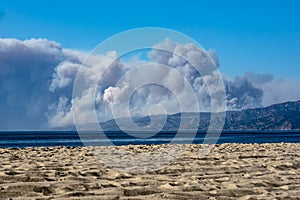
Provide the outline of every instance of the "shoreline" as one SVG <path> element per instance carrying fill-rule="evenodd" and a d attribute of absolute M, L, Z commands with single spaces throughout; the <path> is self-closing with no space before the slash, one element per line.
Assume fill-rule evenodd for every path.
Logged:
<path fill-rule="evenodd" d="M 91 147 L 65 147 L 61 146 L 49 147 L 0 148 L 1 163 L 0 168 L 0 199 L 10 198 L 15 199 L 31 199 L 35 198 L 44 199 L 64 199 L 68 198 L 81 199 L 206 199 L 210 198 L 215 199 L 272 199 L 276 198 L 283 199 L 297 199 L 300 195 L 300 143 L 275 143 L 251 144 L 225 143 L 227 144 L 218 144 L 205 156 L 199 158 L 199 152 L 204 145 L 199 144 L 183 145 L 134 145 Z M 107 165 L 109 159 L 100 162 L 101 154 L 106 155 L 110 152 L 115 162 L 119 156 L 120 160 L 131 154 L 138 156 L 148 152 L 154 160 L 159 155 L 163 160 L 166 155 L 175 155 L 174 161 L 162 166 L 156 170 L 146 170 L 138 174 L 126 167 L 135 167 L 141 164 L 142 160 L 131 159 L 128 163 L 119 163 L 125 168 L 121 170 Z M 184 153 L 179 156 L 175 154 L 184 146 Z M 119 149 L 128 154 L 116 154 Z M 164 151 L 165 146 L 169 146 L 168 151 Z"/>
<path fill-rule="evenodd" d="M 38 134 L 30 132 L 22 132 L 14 134 L 5 134 L 0 132 L 0 148 L 38 147 L 69 146 L 104 146 L 139 145 L 164 144 L 175 143 L 182 144 L 186 143 L 203 144 L 205 139 L 212 139 L 211 143 L 223 144 L 230 143 L 250 144 L 255 143 L 279 143 L 281 142 L 300 143 L 300 132 L 255 133 L 223 133 L 217 136 L 218 139 L 213 136 L 211 138 L 206 134 L 188 135 L 177 135 L 166 133 L 157 134 L 153 137 L 149 138 L 143 138 L 135 137 L 119 132 L 114 133 L 101 137 L 97 134 L 92 133 L 82 137 L 76 132 L 61 133 L 59 132 L 42 132 Z"/>
<path fill-rule="evenodd" d="M 40 149 L 53 149 L 60 148 L 73 149 L 80 148 L 78 149 L 84 148 L 82 149 L 105 148 L 105 147 L 110 148 L 126 149 L 129 147 L 133 147 L 148 146 L 150 147 L 157 146 L 201 146 L 206 145 L 216 147 L 214 146 L 227 145 L 262 145 L 289 144 L 300 144 L 299 142 L 275 142 L 249 143 L 245 143 L 229 142 L 227 143 L 206 144 L 181 144 L 177 143 L 169 144 L 171 143 L 153 144 L 131 144 L 111 145 L 91 145 L 87 146 L 83 145 L 79 146 L 73 145 L 75 146 L 69 145 L 71 146 L 64 145 L 44 146 L 34 146 L 14 147 L 1 147 L 0 145 L 0 152 L 3 150 L 15 150 Z"/>

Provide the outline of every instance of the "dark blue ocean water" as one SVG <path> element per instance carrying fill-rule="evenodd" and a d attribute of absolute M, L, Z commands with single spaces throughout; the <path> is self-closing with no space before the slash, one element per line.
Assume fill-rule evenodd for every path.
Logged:
<path fill-rule="evenodd" d="M 172 132 L 162 132 L 152 137 L 146 139 L 133 137 L 123 132 L 109 132 L 105 133 L 106 138 L 101 137 L 96 133 L 89 132 L 84 135 L 84 138 L 75 131 L 0 131 L 0 147 L 29 147 L 52 146 L 74 146 L 95 145 L 108 144 L 101 142 L 110 140 L 112 145 L 144 144 L 166 144 L 173 140 L 174 143 L 190 143 L 191 139 L 193 144 L 202 144 L 206 135 L 205 133 L 197 133 L 195 137 L 193 137 L 188 134 L 182 136 L 175 139 L 176 133 Z M 219 138 L 211 138 L 212 140 L 216 140 L 218 144 L 223 143 L 274 143 L 285 142 L 300 143 L 300 131 L 263 131 L 258 132 L 250 131 L 244 132 L 223 132 Z"/>

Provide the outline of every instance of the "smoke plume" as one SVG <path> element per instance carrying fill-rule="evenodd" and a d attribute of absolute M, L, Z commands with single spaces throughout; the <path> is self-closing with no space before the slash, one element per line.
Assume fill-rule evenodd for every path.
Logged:
<path fill-rule="evenodd" d="M 219 60 L 215 50 L 204 51 L 193 44 L 179 44 L 167 39 L 155 45 L 153 50 L 149 52 L 147 61 L 135 59 L 134 63 L 126 62 L 119 58 L 117 52 L 112 51 L 102 55 L 93 55 L 83 64 L 86 54 L 80 51 L 65 49 L 58 43 L 44 39 L 32 39 L 23 41 L 15 39 L 0 39 L 0 110 L 2 114 L 0 118 L 0 129 L 43 129 L 73 125 L 73 112 L 75 108 L 79 114 L 78 118 L 84 123 L 91 123 L 91 105 L 96 105 L 96 111 L 99 121 L 104 121 L 113 118 L 110 107 L 113 103 L 116 107 L 120 117 L 125 116 L 127 103 L 129 98 L 130 115 L 135 116 L 149 115 L 153 105 L 159 105 L 164 108 L 162 112 L 167 113 L 209 111 L 212 103 L 206 83 L 215 81 L 216 72 L 207 70 L 212 61 L 219 68 Z M 265 106 L 283 101 L 300 99 L 300 95 L 296 87 L 300 84 L 300 80 L 283 80 L 275 79 L 271 74 L 263 74 L 247 73 L 232 80 L 227 78 L 223 79 L 226 91 L 227 110 L 237 110 Z M 83 71 L 84 79 L 83 92 L 75 98 L 72 98 L 73 84 L 79 70 Z M 140 87 L 129 97 L 129 92 L 136 85 L 146 79 L 163 84 L 151 84 Z M 195 106 L 196 102 L 189 96 L 187 83 L 191 86 L 200 104 L 200 110 Z M 145 63 L 152 63 L 150 67 L 140 70 L 134 66 Z M 185 101 L 185 107 L 179 107 L 178 96 Z M 192 65 L 199 67 L 204 74 L 200 74 Z M 98 76 L 100 72 L 104 74 L 100 83 Z M 161 47 L 169 51 L 163 51 L 156 49 Z M 186 61 L 183 56 L 188 58 L 192 63 Z M 172 90 L 168 89 L 165 85 L 172 86 Z M 105 68 L 108 63 L 112 63 L 109 68 Z M 156 110 L 154 114 L 160 114 L 160 110 Z M 168 66 L 168 69 L 162 68 L 162 65 Z M 218 87 L 213 91 L 218 94 Z M 185 79 L 179 79 L 180 75 Z M 95 94 L 95 84 L 97 89 Z"/>

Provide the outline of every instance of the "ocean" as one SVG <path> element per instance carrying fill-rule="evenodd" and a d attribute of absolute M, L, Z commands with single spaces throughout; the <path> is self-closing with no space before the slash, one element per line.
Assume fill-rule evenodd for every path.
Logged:
<path fill-rule="evenodd" d="M 102 142 L 105 141 L 110 140 L 111 145 L 148 144 L 166 144 L 171 142 L 180 144 L 187 143 L 202 144 L 206 135 L 205 133 L 198 133 L 193 137 L 188 134 L 175 138 L 176 133 L 172 132 L 161 132 L 152 137 L 146 139 L 133 137 L 121 131 L 109 132 L 104 133 L 107 138 L 99 137 L 98 133 L 87 132 L 86 137 L 84 138 L 80 137 L 76 131 L 0 131 L 0 148 L 14 148 L 33 147 L 56 146 L 75 146 L 96 145 L 107 144 Z M 300 131 L 240 131 L 230 132 L 226 131 L 221 134 L 219 138 L 214 138 L 217 140 L 217 144 L 226 143 L 278 143 L 282 142 L 295 143 L 300 143 Z"/>

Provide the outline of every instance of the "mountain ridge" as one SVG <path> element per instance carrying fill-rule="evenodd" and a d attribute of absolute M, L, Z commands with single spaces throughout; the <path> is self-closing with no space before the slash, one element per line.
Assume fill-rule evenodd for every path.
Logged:
<path fill-rule="evenodd" d="M 275 104 L 261 108 L 255 108 L 237 111 L 227 111 L 226 114 L 223 130 L 226 131 L 244 131 L 251 130 L 255 131 L 272 130 L 300 130 L 300 100 L 298 101 L 291 101 Z M 191 112 L 187 113 L 179 113 L 167 115 L 165 123 L 162 127 L 157 124 L 152 124 L 153 130 L 170 131 L 177 131 L 183 115 L 187 123 L 183 127 L 184 130 L 193 130 L 188 126 L 193 124 L 196 119 L 200 116 L 200 120 L 198 128 L 198 131 L 207 131 L 210 121 L 211 113 L 207 112 Z M 130 126 L 130 123 L 126 123 L 126 120 L 133 120 L 135 124 L 141 127 L 147 127 L 151 121 L 149 116 L 146 116 L 132 119 L 122 118 L 124 124 L 129 124 L 122 128 L 122 130 L 127 129 L 125 130 L 138 131 L 135 126 Z M 105 131 L 119 131 L 120 129 L 114 119 L 112 119 L 105 122 L 100 122 L 101 128 Z M 74 125 L 67 127 L 60 127 L 59 130 L 71 129 L 75 129 Z M 155 119 L 160 115 L 155 115 L 150 117 L 155 121 L 160 121 Z"/>

